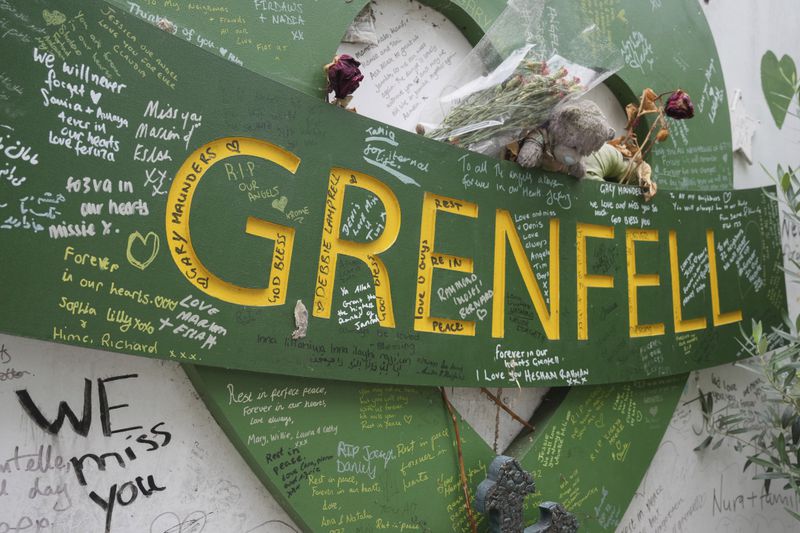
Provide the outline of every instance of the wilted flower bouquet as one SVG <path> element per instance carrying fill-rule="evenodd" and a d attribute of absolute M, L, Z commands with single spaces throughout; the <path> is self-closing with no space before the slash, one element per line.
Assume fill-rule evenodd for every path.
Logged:
<path fill-rule="evenodd" d="M 520 133 L 538 126 L 546 121 L 552 109 L 561 101 L 571 95 L 584 93 L 585 89 L 579 77 L 570 74 L 569 68 L 558 61 L 547 62 L 525 59 L 520 62 L 511 75 L 499 84 L 473 92 L 454 105 L 439 125 L 424 134 L 428 137 L 475 149 L 483 141 L 496 138 L 518 137 Z M 550 67 L 555 63 L 555 68 Z"/>
<path fill-rule="evenodd" d="M 624 157 L 634 162 L 629 168 L 636 169 L 638 165 L 646 164 L 643 160 L 655 143 L 665 141 L 670 136 L 666 116 L 676 120 L 691 119 L 694 115 L 694 106 L 688 94 L 682 90 L 657 94 L 650 88 L 646 88 L 641 95 L 638 105 L 630 102 L 626 107 L 627 121 L 626 129 L 624 134 L 608 143 L 621 153 Z M 643 141 L 639 142 L 635 130 L 646 115 L 656 115 Z M 620 179 L 620 183 L 629 183 L 633 181 L 634 174 L 632 170 Z M 662 99 L 666 95 L 670 95 L 665 104 Z M 649 165 L 646 171 L 649 178 Z"/>
<path fill-rule="evenodd" d="M 588 157 L 586 163 L 586 175 L 592 179 L 599 179 L 627 184 L 638 184 L 646 201 L 652 199 L 657 191 L 657 184 L 653 181 L 652 170 L 645 157 L 655 143 L 665 141 L 669 135 L 667 117 L 679 120 L 691 118 L 694 112 L 693 104 L 687 93 L 681 90 L 659 95 L 649 88 L 645 88 L 637 104 L 631 103 L 625 107 L 628 119 L 624 134 L 607 142 L 603 146 Z M 641 144 L 635 131 L 642 119 L 648 115 L 656 115 Z M 666 103 L 662 101 L 667 94 L 671 94 Z"/>
<path fill-rule="evenodd" d="M 552 0 L 509 0 L 506 8 L 458 68 L 455 75 L 444 85 L 445 89 L 438 99 L 433 99 L 421 109 L 417 131 L 430 138 L 459 145 L 470 150 L 497 157 L 501 156 L 509 146 L 524 139 L 529 133 L 543 126 L 559 105 L 580 96 L 605 80 L 623 65 L 619 49 L 609 42 L 608 37 L 577 3 L 559 2 Z"/>

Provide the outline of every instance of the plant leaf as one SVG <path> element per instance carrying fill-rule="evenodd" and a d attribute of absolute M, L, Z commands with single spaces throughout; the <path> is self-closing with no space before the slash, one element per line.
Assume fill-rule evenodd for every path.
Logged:
<path fill-rule="evenodd" d="M 764 459 L 754 456 L 753 456 L 749 458 L 754 463 L 759 465 L 769 470 L 773 469 L 776 465 L 773 463 Z"/>
<path fill-rule="evenodd" d="M 775 445 L 779 454 L 781 461 L 785 464 L 791 464 L 788 454 L 786 450 L 785 438 L 783 433 L 779 433 L 775 441 Z"/>
<path fill-rule="evenodd" d="M 758 345 L 757 343 L 758 355 L 762 355 L 767 352 L 768 347 L 768 343 L 767 338 L 762 336 L 759 340 Z"/>
<path fill-rule="evenodd" d="M 784 410 L 781 416 L 781 428 L 787 428 L 792 422 L 792 418 L 794 414 L 794 409 L 792 405 L 788 405 Z M 783 434 L 780 435 L 783 437 Z"/>
<path fill-rule="evenodd" d="M 753 319 L 752 322 L 752 334 L 755 344 L 758 344 L 762 337 L 763 331 L 763 327 L 761 322 Z"/>
<path fill-rule="evenodd" d="M 694 449 L 695 452 L 701 451 L 708 447 L 709 446 L 711 442 L 713 437 L 712 436 L 708 436 L 695 448 Z"/>
<path fill-rule="evenodd" d="M 779 472 L 767 472 L 765 473 L 757 474 L 753 476 L 753 479 L 761 479 L 765 480 L 780 479 L 789 479 L 789 473 Z"/>
<path fill-rule="evenodd" d="M 784 388 L 786 389 L 790 388 L 791 384 L 795 379 L 797 375 L 797 370 L 798 369 L 794 368 L 788 372 L 786 377 L 784 381 Z"/>

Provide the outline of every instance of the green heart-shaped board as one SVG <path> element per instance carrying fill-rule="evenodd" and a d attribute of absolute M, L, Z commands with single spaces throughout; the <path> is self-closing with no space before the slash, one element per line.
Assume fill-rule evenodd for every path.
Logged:
<path fill-rule="evenodd" d="M 203 367 L 186 368 L 211 411 L 256 473 L 301 524 L 312 530 L 425 529 L 435 531 L 465 528 L 451 427 L 436 389 L 369 385 L 243 373 Z M 539 498 L 558 499 L 595 531 L 615 528 L 659 441 L 681 389 L 681 377 L 659 381 L 572 389 L 556 410 L 540 420 L 535 437 L 523 436 L 511 449 L 537 477 L 540 491 L 527 505 L 532 511 Z M 713 41 L 694 1 L 652 16 L 651 6 L 632 0 L 590 3 L 585 7 L 623 52 L 627 65 L 609 85 L 626 102 L 645 86 L 668 90 L 677 82 L 697 98 L 698 116 L 694 122 L 675 126 L 672 140 L 653 152 L 654 169 L 662 187 L 715 189 L 731 186 L 730 139 L 725 92 Z M 305 6 L 305 42 L 295 42 L 289 29 L 282 33 L 259 19 L 258 2 L 205 2 L 202 9 L 189 9 L 186 2 L 166 2 L 155 11 L 123 1 L 114 16 L 124 21 L 122 27 L 130 28 L 125 10 L 154 21 L 164 15 L 183 37 L 263 75 L 270 76 L 311 94 L 323 85 L 320 66 L 329 60 L 345 27 L 362 6 L 351 4 Z M 474 39 L 502 9 L 501 1 L 436 3 Z M 466 425 L 462 424 L 465 461 L 473 492 L 494 454 Z M 163 42 L 150 28 L 136 26 L 137 44 Z M 210 55 L 186 53 L 198 70 L 214 64 Z M 705 158 L 688 158 L 690 148 L 703 147 Z M 76 23 L 74 10 L 60 5 L 71 25 Z M 24 7 L 31 11 L 57 5 L 54 1 Z M 100 7 L 90 2 L 81 7 L 90 12 Z M 677 33 L 683 37 L 677 43 L 666 40 Z"/>
<path fill-rule="evenodd" d="M 761 65 L 761 75 L 762 89 L 770 111 L 778 128 L 782 128 L 791 103 L 798 88 L 797 72 L 794 60 L 786 54 L 779 60 L 773 51 L 769 50 L 762 56 Z"/>
<path fill-rule="evenodd" d="M 213 414 L 252 469 L 297 521 L 311 531 L 371 531 L 383 526 L 389 530 L 468 531 L 468 524 L 457 474 L 457 462 L 450 421 L 436 389 L 380 386 L 265 376 L 185 365 L 188 374 Z M 571 389 L 559 406 L 542 409 L 552 414 L 539 420 L 536 438 L 524 433 L 508 450 L 536 475 L 538 492 L 525 503 L 528 523 L 536 519 L 536 503 L 546 498 L 560 501 L 579 516 L 587 531 L 614 531 L 663 434 L 686 379 L 679 377 L 659 382 Z M 628 66 L 619 75 L 634 90 L 680 79 L 680 84 L 693 94 L 720 94 L 712 90 L 722 88 L 721 112 L 709 126 L 678 131 L 685 148 L 707 134 L 720 143 L 717 187 L 732 186 L 732 164 L 722 157 L 730 137 L 724 85 L 710 32 L 694 3 L 659 13 L 658 22 L 643 2 L 613 2 L 595 13 L 617 42 L 635 52 L 635 31 L 666 24 L 694 37 L 681 43 L 652 41 L 655 56 L 675 54 L 675 60 L 662 61 L 649 71 Z M 292 411 L 290 427 L 266 418 L 251 426 L 252 417 L 243 414 L 246 405 L 231 403 L 229 385 L 236 392 L 257 395 L 261 391 L 319 388 L 326 392 L 311 395 L 326 402 L 326 407 Z M 326 63 L 342 32 L 318 33 L 319 45 L 302 49 L 312 57 L 300 63 L 255 57 L 245 66 L 314 94 L 325 82 L 308 65 Z M 375 469 L 378 491 L 368 492 L 375 484 L 357 475 L 353 484 L 337 467 L 339 456 L 340 442 L 367 448 L 394 452 L 394 459 Z M 502 2 L 441 3 L 437 5 L 474 40 L 502 9 Z M 473 493 L 494 453 L 461 419 L 461 432 L 465 466 Z M 316 473 L 289 496 L 276 453 L 288 455 L 293 449 L 315 461 L 326 456 Z M 701 177 L 693 174 L 689 157 L 682 158 L 680 145 L 671 147 L 661 166 L 676 170 L 663 182 L 687 188 L 703 188 Z M 361 6 L 344 6 L 324 16 L 343 16 L 339 23 L 349 23 Z M 257 400 L 250 405 L 274 406 L 292 404 L 291 399 Z M 431 440 L 444 433 L 449 446 L 432 451 Z M 687 79 L 685 73 L 700 68 L 709 71 L 708 77 Z M 160 13 L 180 21 L 186 14 L 162 8 Z M 242 59 L 252 53 L 252 46 L 236 48 Z M 285 52 L 297 50 L 296 43 L 287 42 Z M 183 21 L 206 28 L 200 20 Z M 321 432 L 336 425 L 336 434 Z"/>

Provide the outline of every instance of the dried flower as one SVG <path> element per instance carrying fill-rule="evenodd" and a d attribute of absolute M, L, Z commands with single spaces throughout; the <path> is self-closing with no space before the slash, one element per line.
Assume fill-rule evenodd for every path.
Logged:
<path fill-rule="evenodd" d="M 656 142 L 662 142 L 666 140 L 669 136 L 669 130 L 665 128 L 661 128 L 657 134 L 656 138 Z"/>
<path fill-rule="evenodd" d="M 658 99 L 659 96 L 650 88 L 646 88 L 643 92 L 642 97 L 645 100 L 653 102 Z"/>
<path fill-rule="evenodd" d="M 641 110 L 645 112 L 657 112 L 657 107 L 654 102 L 658 99 L 658 95 L 650 88 L 645 88 L 640 99 L 641 103 Z"/>
<path fill-rule="evenodd" d="M 626 129 L 630 129 L 635 128 L 638 123 L 638 106 L 632 103 L 627 104 L 625 109 L 627 117 L 627 122 Z"/>
<path fill-rule="evenodd" d="M 519 132 L 543 123 L 555 105 L 570 94 L 584 90 L 575 77 L 571 75 L 563 66 L 551 74 L 545 62 L 528 60 L 522 62 L 506 82 L 473 93 L 452 108 L 438 127 L 425 132 L 426 137 L 464 146 L 469 147 L 493 137 L 509 133 L 515 135 Z M 484 125 L 475 129 L 474 125 Z"/>
<path fill-rule="evenodd" d="M 334 92 L 336 99 L 344 99 L 351 95 L 359 86 L 364 77 L 359 69 L 360 62 L 351 56 L 346 54 L 334 56 L 332 63 L 325 65 L 324 70 L 327 76 L 327 93 Z"/>
<path fill-rule="evenodd" d="M 498 93 L 504 89 L 513 89 L 522 85 L 523 81 L 522 76 L 516 75 L 510 79 L 506 82 L 504 86 L 498 86 L 496 92 Z"/>
<path fill-rule="evenodd" d="M 677 120 L 688 119 L 694 117 L 694 106 L 688 94 L 680 89 L 671 94 L 665 106 L 665 114 L 670 117 Z"/>

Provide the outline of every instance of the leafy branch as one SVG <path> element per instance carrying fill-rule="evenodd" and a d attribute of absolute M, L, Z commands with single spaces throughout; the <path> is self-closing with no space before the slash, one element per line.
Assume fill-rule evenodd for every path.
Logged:
<path fill-rule="evenodd" d="M 784 327 L 765 332 L 761 323 L 753 320 L 749 336 L 743 329 L 740 344 L 751 359 L 736 364 L 760 377 L 754 392 L 760 403 L 751 410 L 737 409 L 728 405 L 715 409 L 713 393 L 699 390 L 699 396 L 692 401 L 699 401 L 703 418 L 704 438 L 694 451 L 719 448 L 725 440 L 732 441 L 735 451 L 746 453 L 747 458 L 742 471 L 754 470 L 753 479 L 763 480 L 765 493 L 769 493 L 772 481 L 783 482 L 783 490 L 791 490 L 800 497 L 800 380 L 798 373 L 800 366 L 800 315 L 793 322 L 785 315 Z M 779 193 L 767 195 L 785 207 L 785 216 L 800 224 L 800 178 L 795 170 L 778 167 L 777 176 L 773 177 Z M 792 259 L 793 269 L 784 269 L 790 279 L 800 283 L 800 264 Z M 800 514 L 786 507 L 789 514 L 800 522 Z"/>

